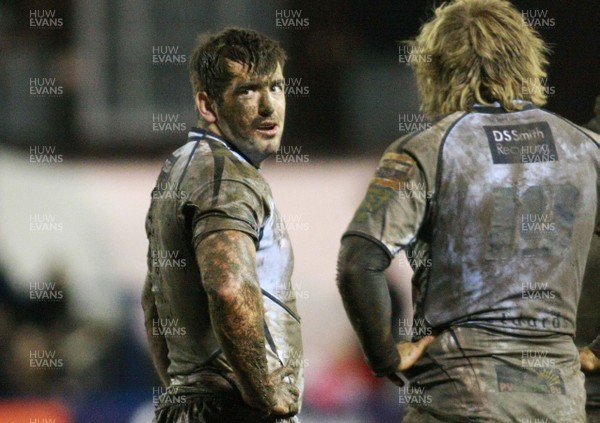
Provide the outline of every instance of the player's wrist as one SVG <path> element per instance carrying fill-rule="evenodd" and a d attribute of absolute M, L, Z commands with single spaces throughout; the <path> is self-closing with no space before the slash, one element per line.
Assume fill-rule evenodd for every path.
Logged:
<path fill-rule="evenodd" d="M 589 349 L 596 358 L 596 359 L 600 360 L 600 347 L 596 346 L 592 347 L 592 346 L 591 346 L 587 348 L 589 348 Z"/>
<path fill-rule="evenodd" d="M 588 349 L 593 353 L 596 358 L 600 359 L 600 335 L 596 337 L 592 343 L 588 345 Z"/>
<path fill-rule="evenodd" d="M 410 385 L 409 384 L 409 380 L 401 371 L 397 371 L 397 372 L 392 373 L 387 376 L 389 380 L 390 380 L 396 385 L 401 387 Z"/>
<path fill-rule="evenodd" d="M 387 361 L 383 363 L 378 363 L 369 361 L 369 364 L 373 373 L 377 377 L 387 377 L 399 371 L 400 367 L 401 359 L 400 355 L 396 352 L 395 354 L 391 354 Z"/>
<path fill-rule="evenodd" d="M 270 414 L 272 409 L 276 404 L 276 400 L 274 394 L 274 389 L 266 384 L 260 387 L 250 387 L 243 390 L 242 395 L 245 402 L 252 407 L 261 411 L 266 414 Z"/>

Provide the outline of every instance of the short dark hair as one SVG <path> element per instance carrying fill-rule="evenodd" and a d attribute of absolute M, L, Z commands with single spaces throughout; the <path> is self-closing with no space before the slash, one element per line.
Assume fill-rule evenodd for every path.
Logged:
<path fill-rule="evenodd" d="M 214 35 L 209 33 L 200 35 L 191 55 L 189 66 L 190 78 L 194 96 L 199 92 L 206 91 L 210 98 L 220 103 L 223 94 L 233 77 L 228 67 L 227 60 L 248 65 L 251 72 L 257 75 L 265 75 L 274 72 L 278 64 L 283 67 L 287 56 L 281 45 L 276 41 L 254 30 L 237 28 L 228 28 Z"/>

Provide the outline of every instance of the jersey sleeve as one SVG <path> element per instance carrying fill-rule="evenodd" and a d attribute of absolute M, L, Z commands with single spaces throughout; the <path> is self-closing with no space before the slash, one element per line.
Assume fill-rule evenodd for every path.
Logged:
<path fill-rule="evenodd" d="M 195 248 L 205 237 L 214 232 L 225 230 L 237 230 L 247 234 L 257 243 L 260 236 L 260 230 L 265 214 L 265 203 L 257 192 L 251 187 L 243 182 L 235 180 L 218 180 L 206 185 L 189 199 L 188 204 L 192 205 L 194 209 L 192 224 L 193 243 Z"/>
<path fill-rule="evenodd" d="M 414 240 L 424 218 L 428 199 L 431 191 L 427 186 L 425 178 L 414 159 L 408 154 L 388 149 L 381 159 L 363 200 L 356 212 L 344 236 L 357 235 L 370 239 L 381 245 L 388 253 L 392 257 L 398 254 L 400 250 L 408 245 Z"/>
<path fill-rule="evenodd" d="M 600 155 L 600 134 L 593 131 L 588 128 L 580 128 L 593 142 L 595 146 L 593 149 L 593 153 L 597 157 L 596 161 L 597 185 L 597 200 L 596 219 L 595 234 L 600 236 L 600 158 L 598 158 Z"/>

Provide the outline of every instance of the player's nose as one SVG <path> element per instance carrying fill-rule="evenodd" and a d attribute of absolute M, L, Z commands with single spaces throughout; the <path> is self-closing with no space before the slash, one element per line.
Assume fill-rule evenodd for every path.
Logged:
<path fill-rule="evenodd" d="M 271 98 L 270 93 L 264 93 L 260 95 L 259 106 L 259 112 L 260 116 L 264 117 L 268 117 L 272 115 L 274 112 L 273 102 Z"/>

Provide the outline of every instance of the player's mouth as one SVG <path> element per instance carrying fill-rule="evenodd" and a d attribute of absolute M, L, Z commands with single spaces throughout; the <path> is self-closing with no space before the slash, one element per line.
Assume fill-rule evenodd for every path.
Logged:
<path fill-rule="evenodd" d="M 256 126 L 256 131 L 265 136 L 270 137 L 276 136 L 279 130 L 279 125 L 273 121 L 264 121 L 257 125 Z"/>

